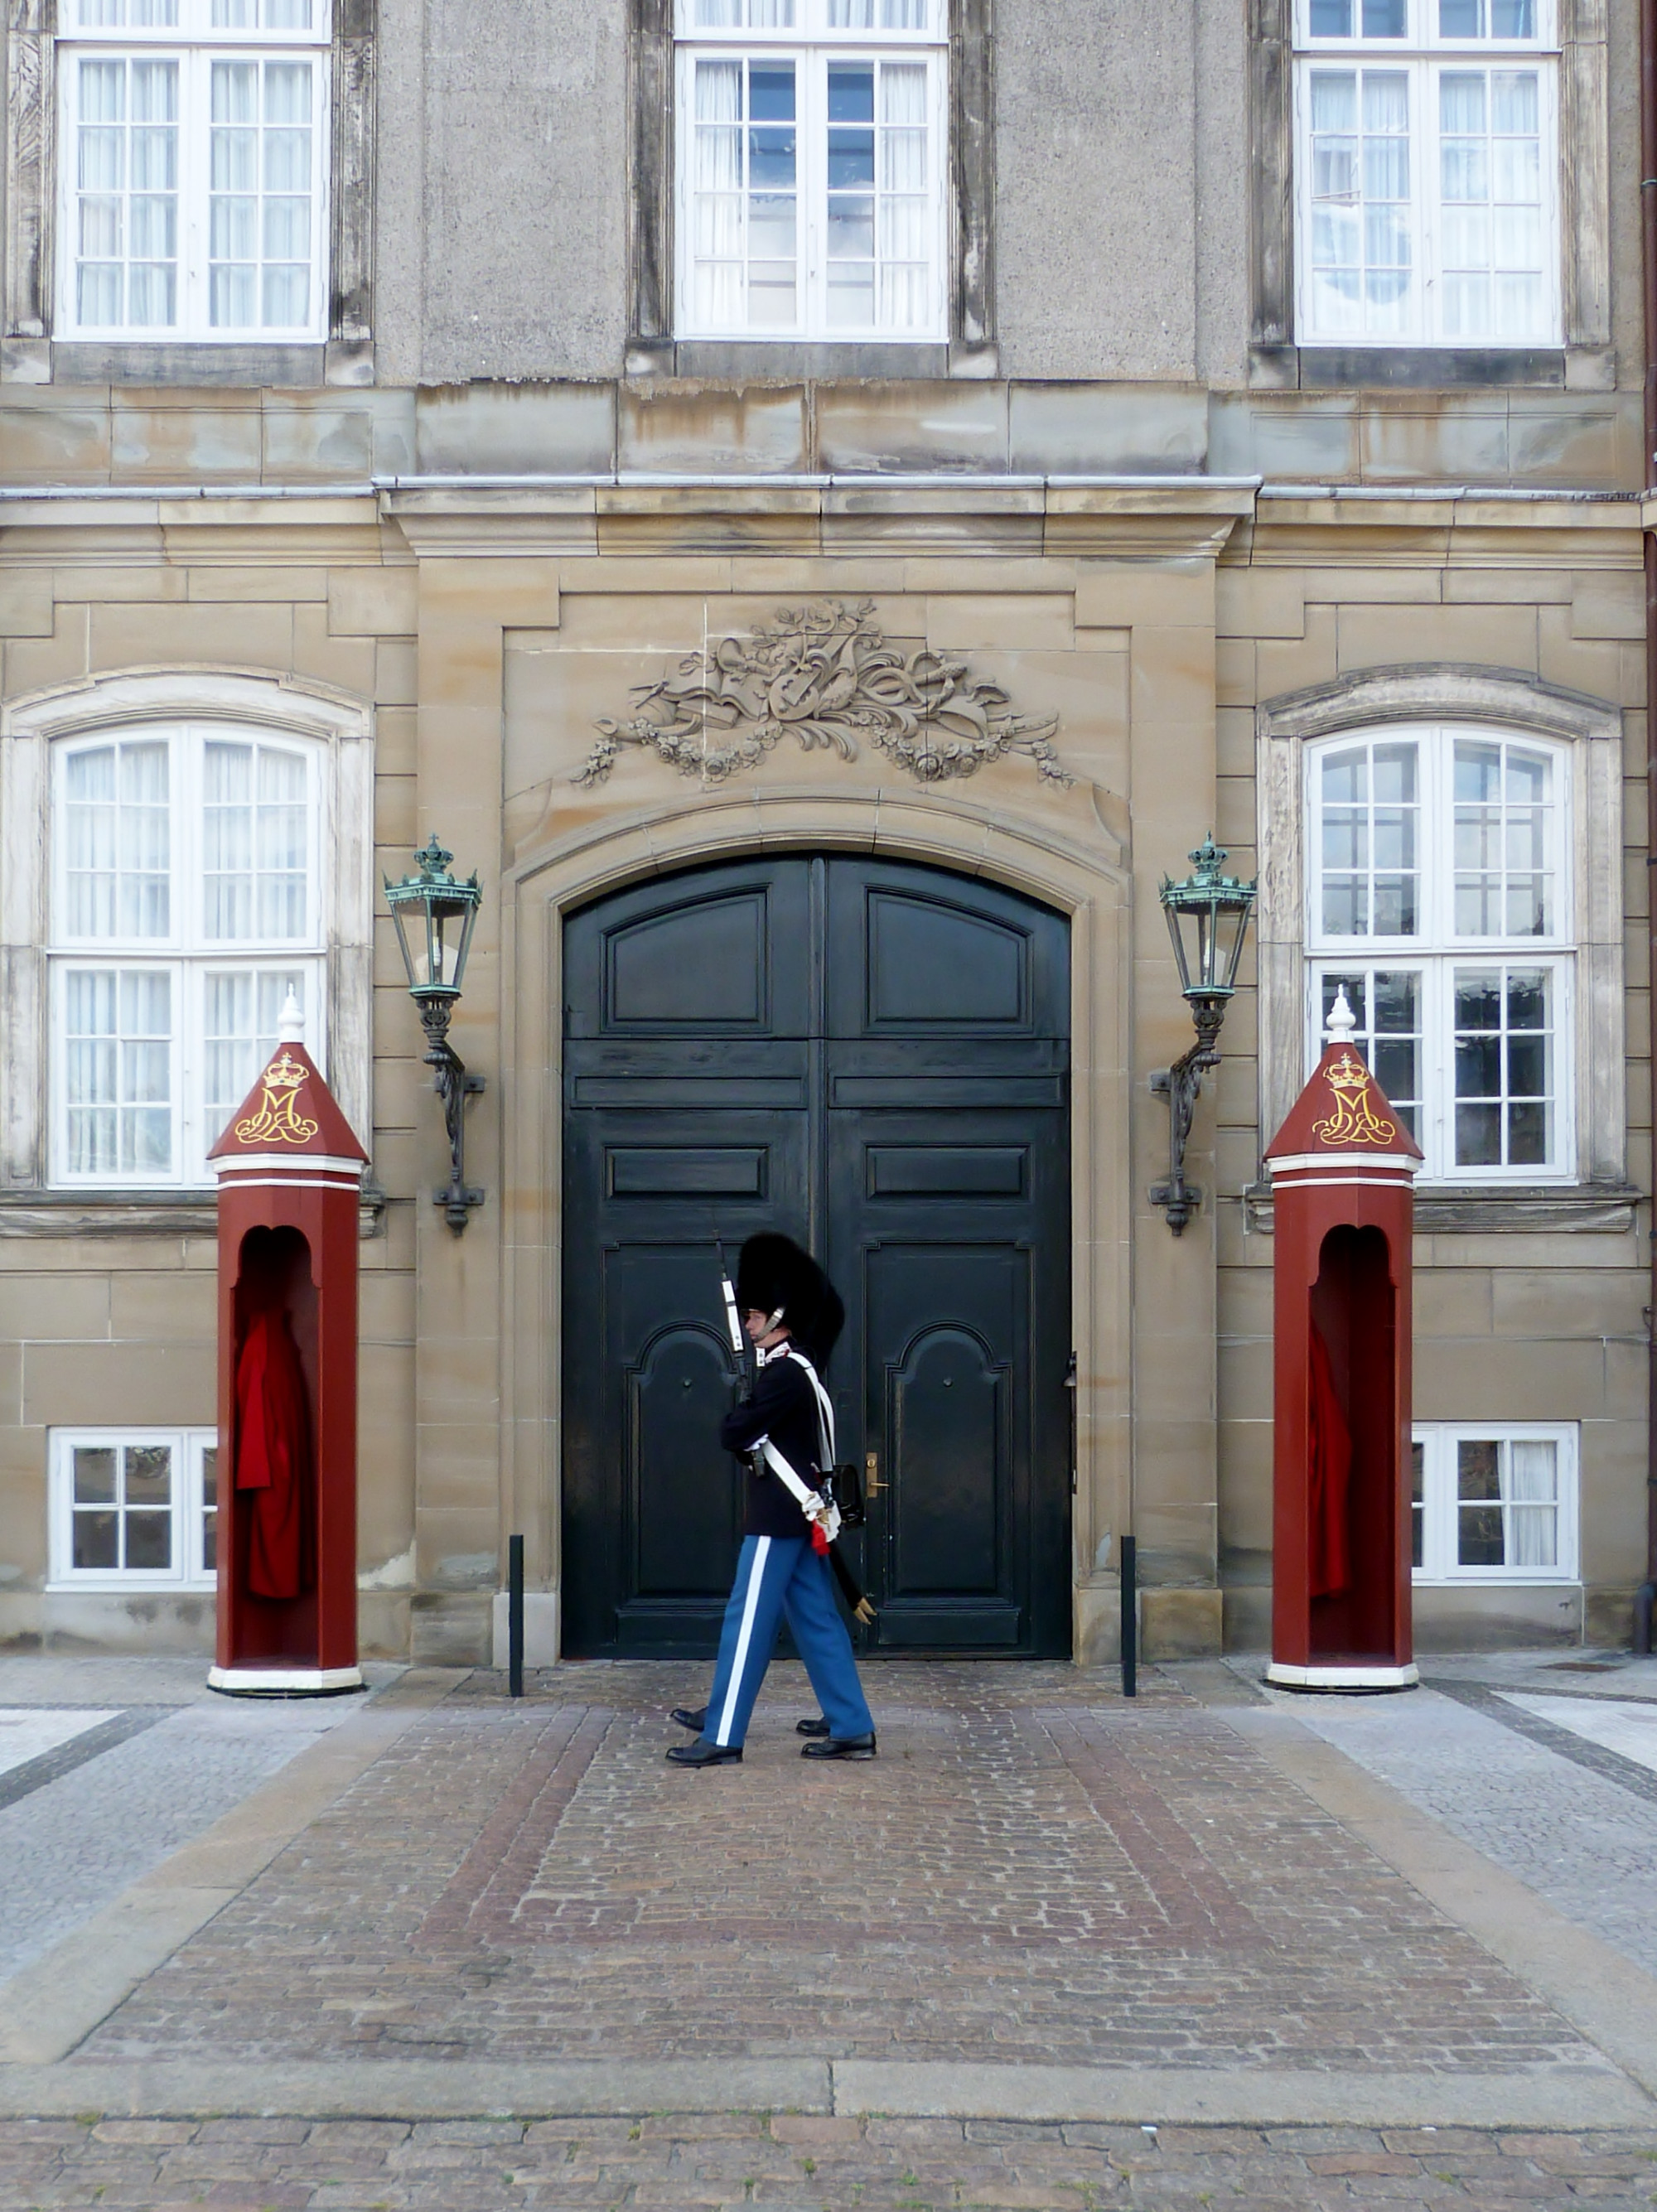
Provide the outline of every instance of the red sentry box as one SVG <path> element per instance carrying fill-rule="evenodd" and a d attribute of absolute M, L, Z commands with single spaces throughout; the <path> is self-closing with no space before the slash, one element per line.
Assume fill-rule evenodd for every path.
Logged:
<path fill-rule="evenodd" d="M 1410 1454 L 1413 1181 L 1423 1155 L 1356 1052 L 1344 1024 L 1332 1018 L 1330 1045 L 1266 1152 L 1274 1204 L 1274 1474 L 1272 1648 L 1268 1681 L 1303 1691 L 1382 1691 L 1411 1687 L 1417 1680 L 1411 1646 Z"/>
<path fill-rule="evenodd" d="M 299 1039 L 297 1022 L 286 1016 L 276 1050 L 209 1155 L 218 1182 L 219 1289 L 217 1641 L 210 1686 L 247 1695 L 330 1694 L 361 1686 L 356 1636 L 356 1480 L 359 1206 L 365 1152 Z M 242 1431 L 265 1418 L 306 1431 L 273 1456 L 297 1468 L 286 1486 L 244 1486 L 265 1474 L 266 1455 Z M 264 1328 L 287 1392 L 264 1382 L 279 1411 L 266 1417 L 259 1358 L 243 1364 L 251 1333 Z"/>

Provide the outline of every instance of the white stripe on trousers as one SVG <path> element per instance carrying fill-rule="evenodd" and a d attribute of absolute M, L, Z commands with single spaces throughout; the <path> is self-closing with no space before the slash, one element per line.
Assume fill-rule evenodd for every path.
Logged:
<path fill-rule="evenodd" d="M 721 1747 L 728 1746 L 745 1663 L 747 1659 L 765 1566 L 772 1539 L 768 1536 L 758 1537 L 725 1705 L 714 1740 Z"/>

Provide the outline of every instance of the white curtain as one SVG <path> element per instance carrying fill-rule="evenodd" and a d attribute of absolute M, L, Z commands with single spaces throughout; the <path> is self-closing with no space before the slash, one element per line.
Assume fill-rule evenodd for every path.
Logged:
<path fill-rule="evenodd" d="M 258 830 L 256 858 L 258 885 L 258 933 L 265 941 L 300 939 L 307 933 L 307 814 L 306 765 L 299 755 L 262 746 L 258 759 Z"/>
<path fill-rule="evenodd" d="M 928 321 L 932 279 L 933 227 L 928 183 L 927 116 L 929 70 L 924 63 L 882 64 L 878 88 L 879 295 L 877 318 L 881 329 L 901 332 L 926 327 Z"/>
<path fill-rule="evenodd" d="M 1491 143 L 1493 331 L 1497 339 L 1520 341 L 1544 333 L 1546 311 L 1542 210 L 1539 83 L 1536 72 L 1494 71 L 1490 78 Z"/>
<path fill-rule="evenodd" d="M 214 62 L 210 87 L 209 319 L 215 328 L 247 328 L 255 323 L 258 193 L 258 62 Z"/>
<path fill-rule="evenodd" d="M 204 747 L 203 831 L 203 934 L 209 942 L 244 940 L 253 936 L 253 747 L 214 741 Z"/>
<path fill-rule="evenodd" d="M 276 748 L 214 740 L 203 747 L 203 936 L 210 942 L 295 940 L 306 935 L 307 910 L 308 817 L 305 762 L 299 755 Z"/>
<path fill-rule="evenodd" d="M 71 752 L 64 761 L 63 830 L 65 847 L 66 934 L 77 939 L 150 939 L 168 934 L 170 925 L 170 823 L 167 744 L 153 742 L 104 746 Z"/>
<path fill-rule="evenodd" d="M 1510 1567 L 1552 1568 L 1558 1565 L 1557 1462 L 1558 1447 L 1553 1440 L 1514 1440 L 1507 1445 L 1508 1542 L 1507 1563 Z"/>
<path fill-rule="evenodd" d="M 266 329 L 297 328 L 308 322 L 310 309 L 311 203 L 313 68 L 309 61 L 270 62 L 264 64 L 264 187 L 262 254 L 264 261 L 260 319 Z"/>
<path fill-rule="evenodd" d="M 209 1146 L 222 1133 L 227 1119 L 244 1100 L 258 1073 L 276 1049 L 282 1006 L 291 990 L 304 1013 L 306 975 L 302 969 L 278 970 L 210 971 L 203 980 L 203 1142 Z"/>
<path fill-rule="evenodd" d="M 75 969 L 65 976 L 65 1049 L 69 1168 L 71 1174 L 168 1175 L 172 1168 L 172 976 L 169 971 Z"/>
<path fill-rule="evenodd" d="M 694 315 L 698 328 L 726 330 L 740 327 L 744 319 L 742 118 L 743 63 L 735 59 L 699 59 L 695 65 L 693 192 Z"/>

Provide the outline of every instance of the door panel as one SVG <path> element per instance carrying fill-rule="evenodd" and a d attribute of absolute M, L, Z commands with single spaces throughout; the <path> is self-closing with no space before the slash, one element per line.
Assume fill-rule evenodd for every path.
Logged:
<path fill-rule="evenodd" d="M 782 1229 L 818 1253 L 846 1300 L 848 1325 L 829 1373 L 842 1458 L 877 1454 L 884 1483 L 848 1553 L 879 1609 L 874 1650 L 1066 1653 L 1069 1641 L 1067 939 L 1060 918 L 998 889 L 923 868 L 803 855 L 701 870 L 638 887 L 571 919 L 565 940 L 565 1611 L 571 1652 L 711 1652 L 735 1552 L 739 1478 L 713 1435 L 738 1382 L 724 1334 L 714 1253 L 762 1227 Z"/>

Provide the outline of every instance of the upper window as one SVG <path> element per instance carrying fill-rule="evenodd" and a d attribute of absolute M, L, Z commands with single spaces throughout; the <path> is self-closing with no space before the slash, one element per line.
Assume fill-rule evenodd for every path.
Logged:
<path fill-rule="evenodd" d="M 1429 1177 L 1532 1181 L 1569 1175 L 1572 1165 L 1570 1060 L 1572 978 L 1565 752 L 1553 744 L 1470 728 L 1440 727 L 1332 740 L 1308 750 L 1308 965 L 1313 984 L 1308 1051 L 1314 1055 L 1338 990 L 1344 989 L 1357 1021 L 1357 1041 L 1377 1080 L 1423 1148 Z"/>
<path fill-rule="evenodd" d="M 946 337 L 944 58 L 946 47 L 945 0 L 678 0 L 677 142 L 680 334 L 698 338 L 938 341 Z"/>
<path fill-rule="evenodd" d="M 1551 0 L 1296 0 L 1297 248 L 1301 343 L 1525 347 L 1561 343 L 1557 76 Z"/>
<path fill-rule="evenodd" d="M 205 1156 L 276 1043 L 282 1005 L 290 989 L 300 1002 L 309 1048 L 320 1060 L 324 942 L 319 867 L 319 763 L 313 746 L 228 726 L 135 727 L 54 745 L 49 994 L 54 1180 L 75 1185 L 156 1187 L 209 1181 Z"/>
<path fill-rule="evenodd" d="M 324 337 L 328 0 L 62 0 L 58 332 L 82 339 L 308 341 Z"/>

